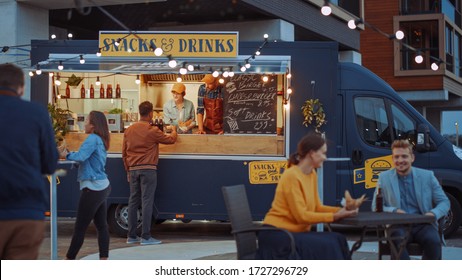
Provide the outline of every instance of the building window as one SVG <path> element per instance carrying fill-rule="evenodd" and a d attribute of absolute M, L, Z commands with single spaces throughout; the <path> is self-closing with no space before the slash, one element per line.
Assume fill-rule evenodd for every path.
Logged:
<path fill-rule="evenodd" d="M 438 29 L 438 20 L 428 20 L 426 21 L 410 21 L 400 22 L 400 28 L 407 35 L 403 40 L 404 44 L 401 44 L 401 70 L 415 70 L 430 69 L 431 64 L 439 59 Z M 415 62 L 416 50 L 421 53 L 425 60 L 420 64 Z"/>
<path fill-rule="evenodd" d="M 452 27 L 448 25 L 446 25 L 445 30 L 445 47 L 446 65 L 446 69 L 449 71 L 454 72 L 454 64 L 453 47 L 454 49 L 453 43 L 454 35 Z"/>
<path fill-rule="evenodd" d="M 440 2 L 439 0 L 401 0 L 401 15 L 421 14 L 436 13 L 440 13 L 441 9 Z"/>

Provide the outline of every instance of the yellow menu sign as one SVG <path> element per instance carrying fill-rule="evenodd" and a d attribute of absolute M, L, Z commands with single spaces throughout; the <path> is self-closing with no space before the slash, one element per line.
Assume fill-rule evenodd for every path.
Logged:
<path fill-rule="evenodd" d="M 354 169 L 354 184 L 365 182 L 365 188 L 367 189 L 376 187 L 380 173 L 384 171 L 388 170 L 394 167 L 392 159 L 392 155 L 389 155 L 380 157 L 368 159 L 365 162 L 365 168 Z"/>
<path fill-rule="evenodd" d="M 249 180 L 251 184 L 274 184 L 278 182 L 282 174 L 287 166 L 287 161 L 254 161 L 249 163 Z"/>
<path fill-rule="evenodd" d="M 120 57 L 133 56 L 154 56 L 153 50 L 157 48 L 162 48 L 164 55 L 171 55 L 174 57 L 221 57 L 232 58 L 238 56 L 238 32 L 147 32 L 128 32 L 100 31 L 99 38 L 99 46 L 102 56 Z"/>

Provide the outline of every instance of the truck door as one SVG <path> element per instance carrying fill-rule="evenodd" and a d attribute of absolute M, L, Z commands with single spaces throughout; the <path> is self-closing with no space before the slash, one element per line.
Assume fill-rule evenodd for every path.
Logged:
<path fill-rule="evenodd" d="M 391 154 L 390 146 L 395 139 L 407 139 L 415 144 L 417 123 L 405 109 L 400 104 L 385 96 L 377 93 L 372 93 L 369 95 L 359 94 L 351 94 L 352 98 L 346 100 L 346 115 L 348 127 L 346 131 L 346 136 L 347 154 L 351 156 L 350 168 L 353 180 L 353 192 L 356 197 L 365 192 L 371 198 L 380 172 L 390 169 L 392 167 L 385 164 L 380 164 L 368 166 L 371 170 L 360 173 L 364 176 L 366 172 L 370 175 L 366 180 L 356 180 L 356 185 L 354 182 L 355 176 L 359 173 L 355 171 L 365 167 L 366 160 L 389 155 Z M 423 155 L 416 156 L 416 164 L 421 166 L 426 164 L 426 157 L 424 153 Z"/>

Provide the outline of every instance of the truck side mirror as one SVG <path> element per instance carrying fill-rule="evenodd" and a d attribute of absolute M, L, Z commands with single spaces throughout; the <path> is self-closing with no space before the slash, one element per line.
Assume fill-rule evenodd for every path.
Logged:
<path fill-rule="evenodd" d="M 429 151 L 430 149 L 430 138 L 429 134 L 430 134 L 429 128 L 427 125 L 423 124 L 420 124 L 418 125 L 417 134 L 416 151 L 421 152 Z"/>

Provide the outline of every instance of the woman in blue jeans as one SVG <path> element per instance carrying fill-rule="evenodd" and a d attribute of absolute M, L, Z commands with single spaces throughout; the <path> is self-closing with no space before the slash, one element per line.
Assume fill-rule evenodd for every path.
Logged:
<path fill-rule="evenodd" d="M 79 151 L 70 153 L 64 152 L 64 156 L 69 160 L 75 161 L 79 163 L 78 178 L 81 192 L 73 236 L 70 246 L 65 258 L 71 260 L 75 259 L 84 241 L 85 233 L 92 219 L 97 229 L 99 252 L 99 256 L 101 260 L 108 258 L 109 246 L 109 234 L 107 222 L 106 200 L 111 190 L 110 183 L 105 172 L 106 159 L 110 141 L 110 136 L 107 121 L 105 115 L 101 112 L 92 110 L 86 119 L 85 124 L 85 133 L 90 134 L 80 147 Z"/>

